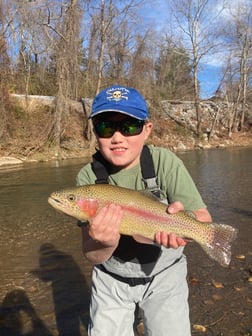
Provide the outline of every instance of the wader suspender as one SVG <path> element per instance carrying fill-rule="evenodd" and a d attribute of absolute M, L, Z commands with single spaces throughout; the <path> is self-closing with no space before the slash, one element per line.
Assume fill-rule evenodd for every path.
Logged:
<path fill-rule="evenodd" d="M 155 172 L 152 158 L 148 147 L 145 145 L 143 148 L 140 159 L 140 164 L 144 182 L 146 190 L 150 191 L 152 193 L 157 197 L 160 197 L 160 189 L 157 183 L 157 178 Z M 93 156 L 93 161 L 91 164 L 93 170 L 97 178 L 95 182 L 97 184 L 104 184 L 108 183 L 108 179 L 109 175 L 108 170 L 108 165 L 106 161 L 102 156 L 98 150 Z"/>

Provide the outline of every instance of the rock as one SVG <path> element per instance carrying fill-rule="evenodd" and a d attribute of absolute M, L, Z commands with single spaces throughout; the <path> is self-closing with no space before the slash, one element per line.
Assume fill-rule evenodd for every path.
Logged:
<path fill-rule="evenodd" d="M 185 144 L 181 141 L 179 141 L 176 147 L 177 150 L 186 150 L 186 148 Z"/>
<path fill-rule="evenodd" d="M 0 157 L 0 166 L 11 165 L 22 164 L 23 162 L 22 160 L 12 157 Z"/>

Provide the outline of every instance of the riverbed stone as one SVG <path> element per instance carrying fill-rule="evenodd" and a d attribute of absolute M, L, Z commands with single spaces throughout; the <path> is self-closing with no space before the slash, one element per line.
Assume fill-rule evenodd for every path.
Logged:
<path fill-rule="evenodd" d="M 0 157 L 0 166 L 8 165 L 12 165 L 21 164 L 23 163 L 23 161 L 17 158 L 13 157 Z"/>

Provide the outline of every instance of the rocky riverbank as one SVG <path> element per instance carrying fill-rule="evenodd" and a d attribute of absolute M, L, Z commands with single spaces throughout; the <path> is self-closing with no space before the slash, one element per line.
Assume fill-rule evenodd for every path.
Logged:
<path fill-rule="evenodd" d="M 83 105 L 79 102 L 73 102 L 71 106 L 71 110 L 62 122 L 62 134 L 61 147 L 59 152 L 55 151 L 54 146 L 48 135 L 52 122 L 52 115 L 53 101 L 52 97 L 30 96 L 28 100 L 21 96 L 13 97 L 15 105 L 13 105 L 13 121 L 10 125 L 9 134 L 1 138 L 0 145 L 0 167 L 12 165 L 17 165 L 27 162 L 57 160 L 80 157 L 87 157 L 91 156 L 95 148 L 90 148 L 90 145 L 83 135 L 86 125 L 87 120 L 83 112 Z M 219 117 L 216 128 L 209 140 L 207 131 L 212 123 L 211 115 L 214 115 L 213 102 L 203 105 L 204 116 L 202 124 L 204 130 L 200 137 L 196 137 L 194 132 L 195 124 L 193 108 L 191 102 L 161 102 L 159 114 L 152 112 L 152 120 L 154 127 L 149 143 L 158 146 L 169 148 L 174 151 L 201 150 L 215 148 L 238 147 L 252 147 L 252 130 L 247 123 L 247 132 L 241 132 L 233 133 L 230 138 L 224 121 Z M 86 108 L 89 109 L 91 101 L 85 100 Z M 188 125 L 191 125 L 190 130 Z"/>
<path fill-rule="evenodd" d="M 250 132 L 234 134 L 231 139 L 226 137 L 217 138 L 217 137 L 209 141 L 206 137 L 201 139 L 195 139 L 192 135 L 184 136 L 180 136 L 171 131 L 165 135 L 161 136 L 155 132 L 152 136 L 149 142 L 156 146 L 162 146 L 170 149 L 175 152 L 191 150 L 204 150 L 218 148 L 247 147 L 252 147 L 252 133 Z M 69 147 L 65 146 L 57 156 L 53 150 L 46 148 L 42 151 L 35 152 L 30 155 L 26 155 L 18 150 L 18 151 L 15 150 L 16 146 L 10 147 L 8 151 L 0 151 L 0 167 L 6 167 L 16 165 L 21 165 L 28 162 L 42 162 L 52 160 L 60 160 L 83 157 L 91 157 L 93 150 L 87 149 L 84 141 L 78 145 L 72 143 Z"/>

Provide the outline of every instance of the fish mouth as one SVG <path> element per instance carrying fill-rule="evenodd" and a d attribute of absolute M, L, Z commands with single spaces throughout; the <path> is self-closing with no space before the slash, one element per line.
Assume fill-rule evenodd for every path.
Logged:
<path fill-rule="evenodd" d="M 64 204 L 57 199 L 51 196 L 48 199 L 48 203 L 55 208 L 60 211 L 63 212 L 61 209 L 64 208 Z"/>
<path fill-rule="evenodd" d="M 54 196 L 50 196 L 48 199 L 48 203 L 57 211 L 60 213 L 66 214 L 67 215 L 71 217 L 74 217 L 79 220 L 83 220 L 82 216 L 77 216 L 79 215 L 74 216 L 72 212 L 58 199 L 53 197 Z M 86 218 L 83 219 L 86 220 Z"/>

